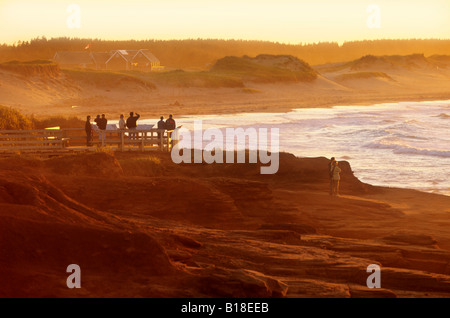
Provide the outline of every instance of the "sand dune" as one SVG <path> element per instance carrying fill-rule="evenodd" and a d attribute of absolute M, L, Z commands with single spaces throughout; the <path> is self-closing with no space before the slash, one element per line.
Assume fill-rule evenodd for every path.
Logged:
<path fill-rule="evenodd" d="M 325 107 L 333 105 L 364 104 L 398 101 L 442 100 L 450 98 L 450 60 L 444 56 L 427 57 L 416 54 L 408 56 L 367 56 L 351 62 L 315 66 L 313 71 L 305 62 L 286 56 L 261 56 L 254 58 L 230 58 L 221 62 L 219 69 L 212 68 L 210 72 L 190 72 L 178 71 L 159 74 L 149 74 L 132 72 L 116 73 L 77 70 L 41 71 L 37 73 L 8 68 L 0 68 L 0 104 L 14 107 L 26 114 L 33 114 L 38 117 L 47 117 L 51 115 L 76 116 L 81 118 L 98 113 L 107 113 L 111 118 L 133 109 L 148 118 L 157 118 L 162 114 L 173 113 L 177 115 L 214 114 L 249 112 L 281 112 L 303 107 Z"/>
<path fill-rule="evenodd" d="M 349 163 L 343 162 L 342 198 L 329 198 L 325 158 L 298 158 L 288 154 L 280 154 L 280 171 L 274 175 L 260 176 L 258 164 L 175 165 L 167 154 L 94 153 L 46 160 L 30 159 L 2 160 L 0 167 L 0 251 L 1 286 L 0 296 L 27 297 L 359 297 L 448 297 L 450 289 L 450 236 L 447 230 L 450 201 L 448 197 L 408 190 L 373 187 L 354 178 Z M 82 288 L 74 291 L 66 287 L 66 266 L 75 263 L 82 268 Z M 369 289 L 366 285 L 368 264 L 380 264 L 382 289 Z M 147 163 L 147 169 L 135 165 L 137 155 Z"/>
<path fill-rule="evenodd" d="M 440 91 L 444 92 L 447 90 L 450 73 L 450 64 L 446 63 L 446 59 L 442 59 L 443 63 L 437 62 L 435 58 L 428 58 L 421 54 L 414 54 L 405 56 L 376 56 L 368 55 L 354 61 L 329 65 L 322 65 L 316 68 L 320 72 L 325 76 L 340 83 L 345 86 L 358 91 L 366 92 L 375 91 L 396 93 L 409 91 L 422 93 L 434 91 Z"/>

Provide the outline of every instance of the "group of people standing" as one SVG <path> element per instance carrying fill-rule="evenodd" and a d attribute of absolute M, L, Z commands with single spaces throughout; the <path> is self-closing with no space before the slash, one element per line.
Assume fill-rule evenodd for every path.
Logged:
<path fill-rule="evenodd" d="M 137 121 L 140 117 L 139 113 L 130 112 L 129 116 L 125 121 L 123 113 L 120 115 L 119 124 L 119 130 L 124 130 L 128 129 L 129 133 L 128 132 L 129 139 L 136 139 L 136 133 L 132 131 L 137 129 Z M 106 136 L 106 132 L 108 120 L 104 114 L 97 116 L 94 120 L 97 126 L 99 135 L 99 142 L 100 140 L 103 147 L 105 142 Z M 160 120 L 157 124 L 158 129 L 164 129 L 170 131 L 176 128 L 176 124 L 172 114 L 170 114 L 168 119 L 164 123 L 164 117 L 161 115 Z M 86 146 L 92 146 L 93 128 L 91 122 L 91 116 L 87 115 L 85 126 L 86 138 Z"/>
<path fill-rule="evenodd" d="M 332 157 L 328 163 L 329 181 L 329 194 L 332 196 L 339 196 L 340 171 L 342 171 L 335 157 Z M 135 139 L 136 133 L 132 132 L 137 129 L 137 121 L 140 117 L 139 113 L 134 116 L 134 112 L 130 112 L 130 115 L 125 122 L 123 113 L 120 115 L 119 128 L 121 130 L 129 129 L 129 139 Z M 106 129 L 108 120 L 106 119 L 105 114 L 97 115 L 94 121 L 98 127 L 99 135 L 99 139 L 104 147 Z M 162 115 L 157 123 L 157 128 L 167 130 L 170 139 L 172 131 L 176 129 L 176 123 L 171 113 L 165 122 Z M 87 116 L 85 128 L 87 137 L 87 146 L 92 146 L 92 133 L 93 131 L 91 123 L 91 117 Z M 160 133 L 158 133 L 158 138 L 160 138 Z"/>
<path fill-rule="evenodd" d="M 172 114 L 170 114 L 168 119 L 165 122 L 163 116 L 160 117 L 160 121 L 158 121 L 157 126 L 158 129 L 164 129 L 170 131 L 175 129 L 176 127 L 176 123 L 174 119 Z"/>

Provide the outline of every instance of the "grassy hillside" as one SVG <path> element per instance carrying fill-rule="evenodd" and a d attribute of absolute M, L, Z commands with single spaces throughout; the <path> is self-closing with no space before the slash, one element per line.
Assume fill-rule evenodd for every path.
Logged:
<path fill-rule="evenodd" d="M 372 67 L 404 68 L 417 68 L 431 66 L 433 65 L 433 62 L 425 57 L 423 54 L 413 54 L 409 55 L 403 56 L 398 55 L 380 56 L 367 55 L 350 63 L 351 69 L 362 69 Z"/>
<path fill-rule="evenodd" d="M 215 88 L 224 87 L 230 88 L 243 87 L 245 86 L 241 78 L 232 76 L 205 71 L 193 71 L 175 70 L 173 71 L 156 73 L 140 72 L 128 72 L 126 73 L 146 81 L 150 81 L 153 83 L 165 86 L 184 87 Z"/>
<path fill-rule="evenodd" d="M 402 68 L 406 69 L 425 68 L 447 67 L 450 62 L 450 55 L 437 55 L 426 57 L 422 54 L 412 54 L 404 56 L 396 55 L 386 55 L 380 56 L 370 55 L 366 55 L 360 58 L 348 62 L 338 63 L 331 65 L 318 66 L 315 68 L 321 72 L 335 72 L 347 69 L 356 71 L 356 70 L 379 69 L 397 69 Z"/>
<path fill-rule="evenodd" d="M 164 72 L 117 71 L 116 72 L 104 71 L 81 70 L 63 70 L 62 72 L 67 75 L 70 79 L 79 83 L 90 85 L 94 87 L 101 88 L 113 89 L 125 84 L 129 84 L 142 87 L 148 89 L 155 89 L 157 85 L 179 87 L 198 87 L 205 88 L 228 87 L 243 87 L 244 85 L 240 79 L 204 71 L 199 72 L 179 70 Z"/>
<path fill-rule="evenodd" d="M 21 62 L 16 60 L 7 62 L 0 63 L 0 69 L 12 72 L 18 73 L 25 76 L 32 76 L 36 75 L 54 77 L 52 76 L 57 76 L 60 74 L 60 70 L 59 65 L 52 61 L 46 60 L 37 60 Z"/>
<path fill-rule="evenodd" d="M 314 80 L 318 75 L 307 63 L 292 56 L 282 55 L 259 55 L 253 58 L 247 56 L 239 57 L 230 56 L 218 60 L 210 70 L 212 73 L 223 74 L 239 77 L 244 81 L 259 82 L 267 83 L 272 82 L 297 82 L 302 81 L 306 82 Z"/>
<path fill-rule="evenodd" d="M 153 83 L 144 79 L 125 72 L 115 72 L 105 71 L 85 70 L 80 69 L 72 70 L 68 70 L 66 69 L 61 71 L 71 79 L 79 83 L 82 83 L 90 85 L 94 87 L 103 88 L 114 88 L 124 84 L 130 84 L 140 86 L 145 88 L 152 89 L 156 88 Z"/>
<path fill-rule="evenodd" d="M 68 77 L 76 82 L 85 84 L 100 88 L 106 88 L 113 89 L 121 85 L 126 83 L 152 89 L 159 85 L 163 86 L 182 87 L 217 88 L 221 87 L 232 88 L 245 87 L 245 82 L 259 82 L 261 83 L 313 81 L 317 76 L 316 72 L 306 63 L 292 56 L 282 55 L 260 55 L 254 58 L 246 57 L 233 57 L 231 56 L 219 59 L 209 71 L 186 71 L 181 69 L 172 71 L 162 72 L 118 71 L 114 72 L 106 71 L 82 70 L 71 70 L 65 69 L 61 71 Z"/>

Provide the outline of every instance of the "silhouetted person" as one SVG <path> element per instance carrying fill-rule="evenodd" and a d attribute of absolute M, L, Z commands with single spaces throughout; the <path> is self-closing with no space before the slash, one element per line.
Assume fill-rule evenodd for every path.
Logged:
<path fill-rule="evenodd" d="M 102 146 L 104 146 L 106 136 L 107 118 L 106 120 L 105 114 L 102 114 L 101 118 L 96 118 L 96 122 L 99 129 L 99 139 L 102 143 Z"/>
<path fill-rule="evenodd" d="M 158 121 L 157 126 L 158 129 L 165 129 L 165 125 L 164 118 L 162 115 L 160 118 L 160 121 Z"/>
<path fill-rule="evenodd" d="M 170 114 L 168 119 L 166 120 L 165 124 L 165 128 L 168 132 L 169 139 L 171 136 L 172 131 L 176 128 L 176 123 L 174 119 L 173 118 L 172 114 Z"/>
<path fill-rule="evenodd" d="M 329 162 L 328 164 L 329 182 L 329 194 L 332 195 L 333 193 L 333 178 L 332 167 L 334 164 L 336 160 L 335 161 L 335 157 L 332 157 Z"/>
<path fill-rule="evenodd" d="M 166 120 L 165 124 L 165 128 L 168 130 L 174 130 L 176 127 L 176 123 L 174 119 L 173 120 L 173 116 L 174 115 L 170 114 L 168 119 Z"/>
<path fill-rule="evenodd" d="M 87 147 L 92 146 L 92 135 L 93 131 L 92 130 L 92 126 L 90 120 L 91 120 L 91 116 L 87 116 L 86 123 L 85 123 L 86 141 L 86 145 L 89 146 Z"/>
<path fill-rule="evenodd" d="M 332 195 L 337 196 L 339 196 L 339 192 L 340 174 L 341 170 L 338 166 L 338 161 L 335 161 L 331 169 L 333 175 L 332 178 Z"/>
<path fill-rule="evenodd" d="M 135 117 L 133 112 L 130 112 L 130 116 L 127 118 L 126 123 L 126 127 L 130 130 L 136 130 L 137 126 L 137 121 L 140 117 L 140 115 L 136 113 L 136 115 Z M 136 133 L 134 132 L 129 132 L 129 138 L 131 138 L 134 140 L 136 136 Z"/>
<path fill-rule="evenodd" d="M 124 115 L 122 113 L 120 116 L 119 125 L 119 129 L 121 130 L 125 130 L 126 128 L 126 123 L 124 119 Z"/>
<path fill-rule="evenodd" d="M 101 140 L 101 138 L 99 126 L 99 122 L 101 122 L 101 118 L 100 115 L 97 115 L 95 119 L 94 118 L 94 122 L 95 122 L 99 132 L 99 140 Z"/>
<path fill-rule="evenodd" d="M 98 122 L 101 118 L 100 119 L 100 115 L 97 115 L 95 119 L 94 120 L 94 121 L 97 125 L 98 127 Z"/>
<path fill-rule="evenodd" d="M 157 122 L 157 129 L 165 129 L 165 125 L 164 118 L 162 115 L 160 118 L 160 121 Z M 162 133 L 158 132 L 158 141 L 161 137 L 161 134 Z"/>

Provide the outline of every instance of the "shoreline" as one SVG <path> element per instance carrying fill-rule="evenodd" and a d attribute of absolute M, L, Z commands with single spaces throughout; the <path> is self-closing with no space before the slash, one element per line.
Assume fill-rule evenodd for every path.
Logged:
<path fill-rule="evenodd" d="M 427 179 L 434 176 L 426 173 L 422 176 L 423 183 L 417 181 L 413 183 L 419 187 L 409 187 L 401 181 L 399 182 L 397 178 L 392 178 L 380 179 L 376 178 L 378 181 L 378 186 L 385 186 L 399 188 L 404 188 L 411 189 L 426 193 L 430 193 L 448 196 L 450 196 L 449 188 L 445 187 L 446 183 L 441 180 L 436 183 L 437 187 L 426 180 L 435 180 L 433 179 Z M 256 125 L 265 125 L 264 118 L 267 117 L 262 117 L 264 119 L 259 119 L 260 117 L 256 117 L 254 122 L 251 121 L 252 116 L 251 113 L 243 113 L 233 114 L 219 115 L 204 115 L 213 117 L 208 117 L 202 118 L 202 116 L 198 114 L 198 119 L 203 119 L 207 121 L 207 125 L 214 125 L 214 116 L 218 117 L 221 126 L 226 125 L 227 116 L 231 116 L 229 121 L 228 121 L 231 127 L 239 127 L 234 125 L 233 124 L 233 116 L 246 115 L 247 120 L 243 120 L 249 125 L 251 124 Z M 440 103 L 447 105 L 449 104 L 450 100 L 440 100 L 442 99 L 434 100 L 426 99 L 422 101 L 402 101 L 405 103 L 417 104 L 417 107 L 426 111 L 427 106 L 434 107 L 433 104 L 436 103 L 436 105 L 441 105 Z M 303 153 L 298 149 L 290 147 L 289 136 L 288 141 L 284 148 L 279 150 L 291 153 L 297 156 L 306 157 L 313 155 L 314 156 L 322 156 L 326 157 L 325 151 L 312 152 L 307 153 Z M 383 108 L 379 111 L 383 113 L 383 109 L 390 110 L 391 109 L 395 110 L 399 102 L 392 103 L 384 103 L 368 105 L 360 106 L 363 107 L 372 107 L 372 110 L 375 110 L 375 114 L 379 114 L 376 110 L 378 105 Z M 365 179 L 366 176 L 370 180 L 375 180 L 373 174 L 369 173 L 370 174 L 364 173 L 361 175 L 357 172 L 360 170 L 364 170 L 368 168 L 367 166 L 361 166 L 361 164 L 357 165 L 358 160 L 356 160 L 351 165 L 358 169 L 355 169 L 355 173 L 358 173 L 358 177 Z M 195 116 L 180 117 L 178 123 L 183 124 L 183 120 L 184 119 L 189 121 L 184 123 L 185 125 L 187 123 L 188 128 L 192 130 L 192 125 L 191 121 L 196 120 Z M 430 160 L 438 160 L 442 160 L 442 156 L 436 159 L 426 156 L 419 161 L 427 164 L 431 162 Z M 274 117 L 279 115 L 290 114 L 288 113 L 277 113 L 273 112 L 274 116 L 273 118 L 278 124 L 279 117 Z M 399 109 L 398 113 L 401 114 L 403 109 L 408 107 L 403 105 L 402 105 L 398 105 Z M 413 157 L 406 158 L 406 160 L 412 160 L 412 162 L 416 162 L 415 155 L 409 155 Z M 359 106 L 350 109 L 351 112 L 358 112 Z M 270 114 L 269 112 L 263 113 L 256 113 L 255 111 L 255 115 L 263 115 Z M 343 160 L 348 160 L 347 155 L 344 155 L 346 151 L 344 149 Z M 350 156 L 357 159 L 358 159 L 355 154 L 356 148 L 351 151 L 356 156 Z M 311 109 L 309 108 L 300 108 L 296 109 L 291 110 L 293 111 L 298 110 Z M 347 104 L 343 107 L 352 107 L 356 105 L 347 105 Z M 448 108 L 443 106 L 443 111 Z M 412 145 L 414 146 L 409 145 L 412 147 L 421 147 Z M 420 103 L 426 103 L 425 105 L 421 105 Z M 324 109 L 329 109 L 332 107 L 328 107 Z M 306 119 L 309 116 L 304 115 Z M 288 134 L 292 134 L 291 130 Z M 397 159 L 393 157 L 394 161 Z M 394 153 L 392 156 L 396 156 Z M 431 169 L 429 173 L 432 173 Z"/>
<path fill-rule="evenodd" d="M 17 109 L 25 114 L 39 118 L 58 116 L 85 118 L 85 116 L 100 113 L 106 113 L 112 118 L 131 111 L 139 113 L 142 117 L 153 118 L 158 118 L 163 114 L 166 118 L 170 113 L 179 118 L 188 116 L 205 115 L 228 115 L 244 113 L 283 113 L 302 108 L 329 108 L 335 106 L 365 106 L 384 103 L 415 102 L 450 100 L 450 92 L 440 91 L 422 91 L 410 93 L 414 90 L 403 90 L 398 93 L 383 93 L 352 91 L 348 92 L 334 89 L 321 89 L 312 84 L 300 84 L 270 84 L 250 85 L 248 86 L 261 91 L 257 93 L 245 93 L 242 89 L 230 88 L 191 88 L 161 87 L 150 93 L 139 93 L 135 94 L 118 91 L 117 93 L 110 93 L 94 90 L 76 98 L 66 98 L 51 102 L 45 98 L 42 102 L 29 100 L 23 101 L 7 101 L 1 102 L 6 106 L 10 106 Z"/>
<path fill-rule="evenodd" d="M 297 109 L 330 108 L 337 106 L 358 106 L 362 107 L 388 103 L 414 102 L 441 101 L 445 101 L 450 100 L 450 93 L 447 95 L 432 95 L 420 97 L 411 97 L 401 96 L 403 97 L 391 96 L 382 97 L 375 99 L 366 97 L 362 98 L 356 98 L 350 97 L 347 99 L 339 101 L 329 101 L 313 103 L 304 102 L 286 101 L 274 106 L 269 106 L 267 102 L 261 101 L 257 101 L 260 106 L 257 105 L 249 108 L 248 104 L 241 105 L 237 104 L 220 106 L 198 107 L 188 111 L 180 110 L 169 110 L 162 113 L 171 113 L 178 118 L 184 118 L 198 116 L 211 116 L 230 115 L 251 114 L 266 113 L 264 114 L 277 113 L 286 113 L 294 111 Z M 142 115 L 156 119 L 161 116 L 161 112 L 145 111 L 140 111 Z M 214 108 L 214 111 L 209 110 L 209 108 Z M 274 105 L 278 103 L 273 102 Z"/>
<path fill-rule="evenodd" d="M 377 101 L 373 100 L 373 102 L 358 101 L 354 101 L 333 103 L 332 102 L 322 103 L 315 105 L 288 108 L 288 107 L 280 106 L 282 108 L 271 111 L 264 111 L 252 110 L 237 112 L 226 112 L 226 111 L 215 113 L 208 113 L 182 114 L 177 117 L 182 118 L 192 117 L 196 115 L 210 116 L 231 115 L 251 114 L 253 113 L 257 114 L 284 113 L 288 113 L 300 109 L 311 109 L 322 108 L 327 109 L 335 107 L 346 106 L 356 106 L 367 107 L 384 104 L 394 103 L 413 102 L 419 103 L 428 102 L 446 102 L 450 101 L 450 92 L 449 95 L 444 95 L 443 99 L 433 95 L 435 99 L 432 98 L 432 96 L 424 98 L 418 99 L 413 97 L 409 99 L 398 99 L 394 97 L 386 99 L 387 98 L 381 98 Z"/>
<path fill-rule="evenodd" d="M 172 113 L 177 114 L 178 118 L 199 115 L 231 115 L 247 113 L 285 113 L 293 111 L 296 109 L 311 108 L 331 108 L 337 106 L 370 106 L 378 104 L 409 102 L 446 101 L 450 100 L 450 92 L 446 93 L 431 93 L 427 94 L 419 93 L 415 95 L 407 93 L 399 95 L 389 95 L 377 96 L 363 94 L 361 95 L 344 95 L 336 94 L 331 97 L 327 96 L 321 96 L 318 92 L 317 96 L 311 95 L 304 96 L 300 95 L 295 99 L 288 99 L 266 100 L 262 98 L 256 98 L 249 103 L 241 104 L 238 103 L 214 104 L 202 107 L 195 107 L 191 110 L 186 111 L 181 107 L 176 107 Z M 154 116 L 159 119 L 160 113 L 144 111 L 142 113 Z M 185 107 L 190 108 L 187 104 Z"/>

